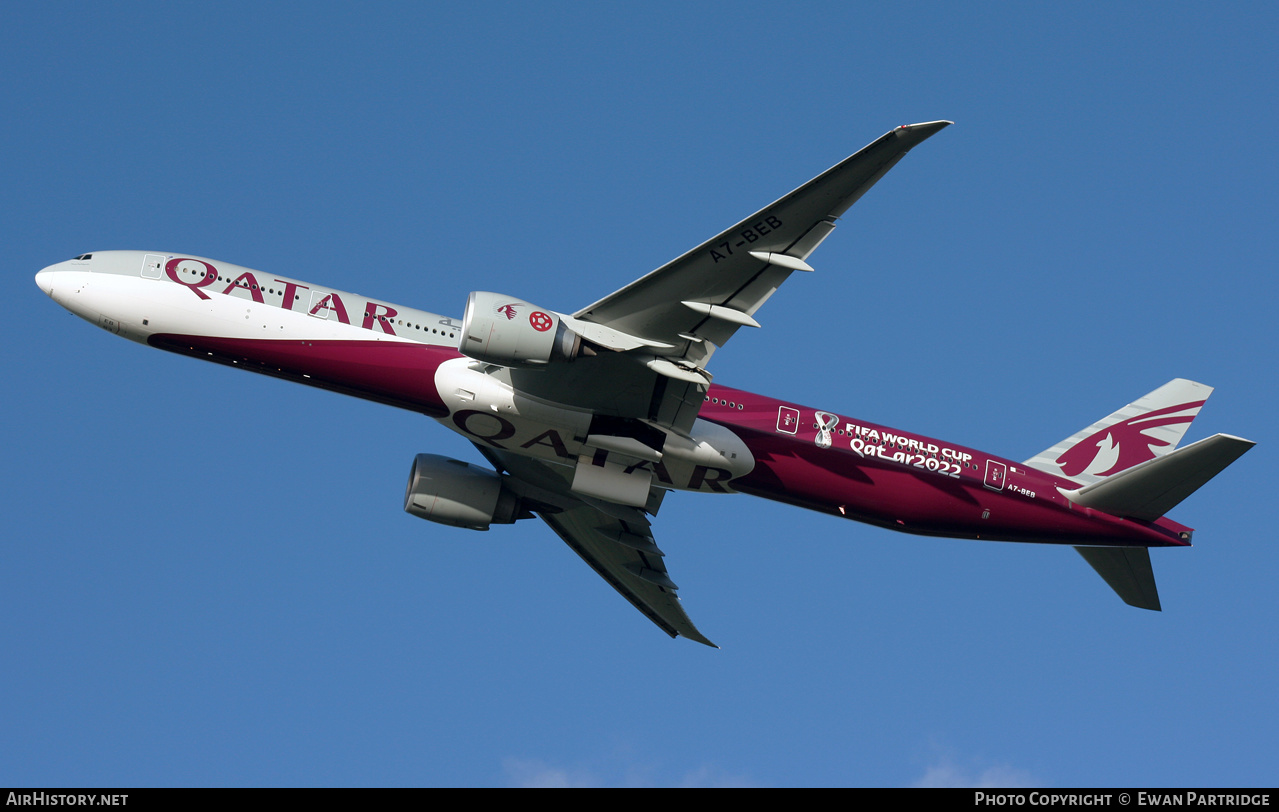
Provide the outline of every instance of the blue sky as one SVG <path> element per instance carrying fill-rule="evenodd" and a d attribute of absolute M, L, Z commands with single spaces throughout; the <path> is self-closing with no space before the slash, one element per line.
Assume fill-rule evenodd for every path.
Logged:
<path fill-rule="evenodd" d="M 506 4 L 7 4 L 0 14 L 0 242 L 6 250 L 2 331 L 5 542 L 0 547 L 0 785 L 950 785 L 1133 786 L 1276 785 L 1276 669 L 1275 422 L 1276 8 L 1271 4 Z M 1154 552 L 1164 613 L 1127 608 L 1070 549 L 914 538 L 748 498 L 677 494 L 666 500 L 656 530 L 689 615 L 722 651 L 665 637 L 535 521 L 480 534 L 427 524 L 400 510 L 411 456 L 424 450 L 479 461 L 468 444 L 421 416 L 161 353 L 111 337 L 58 308 L 31 281 L 38 268 L 88 251 L 121 248 L 194 253 L 458 316 L 471 289 L 498 290 L 565 312 L 597 300 L 752 212 L 899 124 L 942 118 L 957 122 L 913 152 L 852 210 L 811 260 L 819 273 L 793 279 L 711 364 L 719 382 L 1024 459 L 1176 376 L 1218 387 L 1186 439 L 1232 432 L 1260 445 L 1169 515 L 1198 529 L 1195 549 Z"/>

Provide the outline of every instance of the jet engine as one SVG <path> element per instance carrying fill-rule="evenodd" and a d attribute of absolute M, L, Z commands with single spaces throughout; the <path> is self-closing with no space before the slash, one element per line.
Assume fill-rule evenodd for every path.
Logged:
<path fill-rule="evenodd" d="M 471 292 L 468 297 L 458 351 L 474 359 L 503 366 L 533 367 L 550 363 L 552 359 L 571 360 L 583 352 L 582 338 L 566 326 L 561 315 L 515 298 L 492 292 Z"/>
<path fill-rule="evenodd" d="M 492 470 L 447 457 L 430 454 L 418 454 L 413 463 L 405 494 L 405 511 L 417 517 L 448 525 L 477 530 L 488 530 L 491 523 L 509 524 L 528 515 L 522 511 L 519 498 L 504 484 L 501 476 Z"/>

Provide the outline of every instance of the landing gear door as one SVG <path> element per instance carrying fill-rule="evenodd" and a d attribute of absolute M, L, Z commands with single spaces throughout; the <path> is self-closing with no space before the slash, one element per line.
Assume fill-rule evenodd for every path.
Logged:
<path fill-rule="evenodd" d="M 992 460 L 987 460 L 984 483 L 985 487 L 993 490 L 1000 491 L 1004 489 L 1006 481 L 1007 467 L 1005 463 L 999 462 Z"/>

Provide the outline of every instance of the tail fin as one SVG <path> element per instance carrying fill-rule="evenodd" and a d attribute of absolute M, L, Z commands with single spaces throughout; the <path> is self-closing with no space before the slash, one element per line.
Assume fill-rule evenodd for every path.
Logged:
<path fill-rule="evenodd" d="M 1179 449 L 1175 449 L 1213 389 L 1185 379 L 1176 379 L 1030 459 L 1024 464 L 1049 473 L 1065 476 L 1083 484 L 1078 490 L 1062 491 L 1073 503 L 1122 517 L 1154 522 L 1254 446 L 1254 442 L 1221 433 Z M 1159 612 L 1161 608 L 1148 550 L 1142 547 L 1075 547 L 1078 552 L 1127 604 Z"/>
<path fill-rule="evenodd" d="M 1183 379 L 1176 379 L 1026 461 L 1027 465 L 1051 474 L 1065 476 L 1087 486 L 1132 467 L 1167 454 L 1175 448 L 1213 389 L 1206 385 Z"/>

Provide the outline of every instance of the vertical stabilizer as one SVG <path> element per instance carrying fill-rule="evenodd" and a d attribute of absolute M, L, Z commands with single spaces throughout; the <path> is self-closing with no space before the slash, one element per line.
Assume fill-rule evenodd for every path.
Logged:
<path fill-rule="evenodd" d="M 1101 481 L 1107 477 L 1171 452 L 1180 441 L 1213 389 L 1206 385 L 1184 379 L 1175 379 L 1026 461 L 1026 465 L 1088 485 Z"/>

